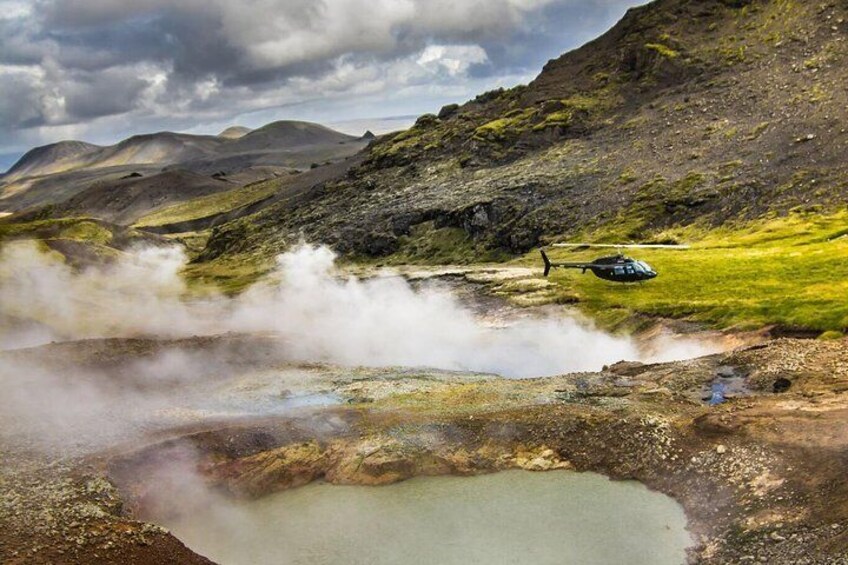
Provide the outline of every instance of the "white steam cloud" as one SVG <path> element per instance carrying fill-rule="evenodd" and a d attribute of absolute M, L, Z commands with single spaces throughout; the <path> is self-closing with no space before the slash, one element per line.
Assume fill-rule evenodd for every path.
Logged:
<path fill-rule="evenodd" d="M 662 343 L 660 347 L 639 347 L 631 338 L 611 336 L 571 317 L 523 319 L 501 328 L 489 327 L 448 292 L 431 289 L 416 290 L 400 277 L 383 277 L 371 279 L 339 278 L 334 270 L 335 255 L 328 248 L 304 245 L 279 256 L 276 273 L 236 298 L 217 295 L 190 299 L 179 273 L 186 260 L 181 248 L 143 248 L 124 255 L 107 266 L 77 272 L 30 246 L 8 245 L 0 255 L 0 316 L 17 321 L 1 342 L 7 348 L 52 340 L 149 335 L 172 337 L 219 334 L 226 332 L 272 332 L 281 336 L 292 359 L 364 366 L 409 366 L 494 373 L 517 378 L 598 369 L 603 365 L 621 360 L 646 360 L 641 351 L 660 351 L 647 360 L 671 360 L 708 353 L 708 347 L 694 340 Z"/>

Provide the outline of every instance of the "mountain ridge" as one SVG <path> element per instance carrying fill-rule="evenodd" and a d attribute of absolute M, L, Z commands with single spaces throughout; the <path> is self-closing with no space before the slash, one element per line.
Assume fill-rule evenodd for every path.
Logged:
<path fill-rule="evenodd" d="M 155 164 L 163 166 L 217 155 L 219 150 L 227 154 L 258 150 L 289 149 L 302 146 L 353 141 L 359 138 L 338 132 L 320 124 L 293 120 L 279 120 L 253 130 L 234 126 L 217 135 L 188 134 L 168 131 L 136 134 L 109 146 L 102 146 L 74 140 L 67 140 L 33 148 L 25 154 L 4 174 L 0 176 L 0 182 L 8 182 L 22 178 L 50 174 L 57 164 L 76 169 L 129 165 Z M 76 157 L 76 162 L 72 164 L 65 162 Z M 241 135 L 233 136 L 233 130 Z"/>
<path fill-rule="evenodd" d="M 55 143 L 36 147 L 29 150 L 22 156 L 4 173 L 0 175 L 0 182 L 5 178 L 27 177 L 32 170 L 52 172 L 61 172 L 63 161 L 93 152 L 103 148 L 102 146 L 75 140 L 66 140 Z"/>
<path fill-rule="evenodd" d="M 221 178 L 225 177 L 231 181 L 249 183 L 290 171 L 307 169 L 314 164 L 320 164 L 348 157 L 364 147 L 367 141 L 309 122 L 281 120 L 235 137 L 186 134 L 166 131 L 134 135 L 111 146 L 99 146 L 82 142 L 66 141 L 35 148 L 22 157 L 6 175 L 0 176 L 0 207 L 16 212 L 39 206 L 60 205 L 49 213 L 52 218 L 64 211 L 86 212 L 78 207 L 81 202 L 89 202 L 93 210 L 110 210 L 107 219 L 111 220 L 118 211 L 107 205 L 100 206 L 92 198 L 94 193 L 110 199 L 109 192 L 129 185 L 122 180 L 127 175 L 159 175 L 166 171 L 183 170 L 188 176 L 164 176 L 154 183 L 159 186 L 162 179 L 191 178 L 186 187 L 188 196 L 194 195 L 198 183 L 192 175 Z M 87 190 L 88 198 L 76 201 L 69 206 L 62 206 L 63 201 Z M 218 187 L 219 182 L 210 179 L 199 184 Z M 118 201 L 124 201 L 124 197 L 114 197 Z M 171 190 L 180 190 L 175 184 Z"/>
<path fill-rule="evenodd" d="M 219 137 L 231 139 L 236 139 L 252 131 L 253 129 L 242 126 L 231 126 L 221 131 L 217 136 Z"/>

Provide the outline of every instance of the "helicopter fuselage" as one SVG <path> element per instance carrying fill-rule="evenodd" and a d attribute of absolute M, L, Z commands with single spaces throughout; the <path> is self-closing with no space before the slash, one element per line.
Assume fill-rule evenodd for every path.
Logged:
<path fill-rule="evenodd" d="M 656 278 L 657 274 L 647 263 L 619 255 L 615 256 L 599 258 L 589 264 L 589 268 L 596 277 L 613 282 L 639 282 Z"/>
<path fill-rule="evenodd" d="M 657 277 L 657 272 L 645 262 L 633 259 L 620 254 L 618 255 L 599 258 L 589 263 L 553 263 L 548 259 L 546 254 L 542 251 L 542 256 L 545 263 L 545 276 L 547 276 L 552 268 L 580 269 L 584 273 L 589 270 L 597 277 L 608 281 L 625 283 L 646 281 Z"/>

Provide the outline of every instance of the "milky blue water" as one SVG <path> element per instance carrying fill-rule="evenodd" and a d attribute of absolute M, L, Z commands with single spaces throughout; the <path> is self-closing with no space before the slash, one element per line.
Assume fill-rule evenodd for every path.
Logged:
<path fill-rule="evenodd" d="M 685 548 L 691 544 L 682 508 L 672 499 L 633 482 L 614 482 L 595 474 L 558 471 L 543 473 L 511 471 L 476 477 L 423 477 L 381 487 L 343 486 L 316 483 L 223 510 L 204 512 L 167 526 L 192 549 L 222 564 L 412 564 L 473 564 L 676 565 L 685 563 Z"/>

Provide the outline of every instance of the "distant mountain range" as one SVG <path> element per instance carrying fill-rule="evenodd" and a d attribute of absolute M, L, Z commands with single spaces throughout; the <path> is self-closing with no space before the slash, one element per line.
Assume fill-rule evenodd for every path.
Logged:
<path fill-rule="evenodd" d="M 154 208 L 186 199 L 339 160 L 356 153 L 368 144 L 370 137 L 357 138 L 314 123 L 295 121 L 277 121 L 254 130 L 237 126 L 228 128 L 216 136 L 165 132 L 137 135 L 110 146 L 100 146 L 80 141 L 63 141 L 30 150 L 0 178 L 0 211 L 14 212 L 46 205 L 58 206 L 68 213 L 86 213 L 101 212 L 105 219 L 125 218 L 129 220 Z M 145 193 L 145 207 L 127 196 Z M 156 187 L 157 199 L 146 192 L 151 187 Z"/>
<path fill-rule="evenodd" d="M 272 165 L 281 152 L 290 153 L 294 150 L 353 142 L 358 139 L 315 123 L 291 121 L 277 121 L 255 130 L 237 126 L 228 128 L 216 136 L 183 134 L 170 132 L 136 135 L 111 146 L 100 146 L 80 141 L 64 141 L 32 149 L 0 177 L 0 182 L 7 184 L 25 178 L 65 172 L 130 165 L 152 165 L 163 166 L 180 164 L 187 168 L 197 168 L 196 161 L 212 167 L 218 160 L 231 160 L 238 156 L 246 167 L 261 162 Z"/>

